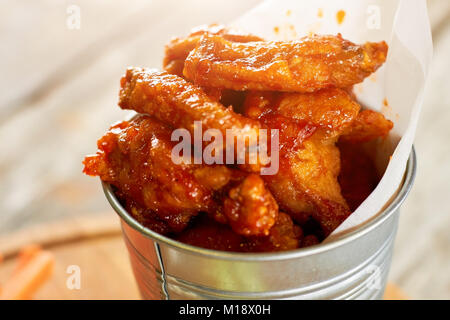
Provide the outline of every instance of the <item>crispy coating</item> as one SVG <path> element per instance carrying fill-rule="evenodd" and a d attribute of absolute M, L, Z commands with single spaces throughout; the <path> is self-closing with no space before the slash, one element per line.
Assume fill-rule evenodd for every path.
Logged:
<path fill-rule="evenodd" d="M 280 158 L 280 169 L 277 175 L 264 177 L 268 187 L 278 202 L 280 208 L 288 213 L 297 221 L 302 224 L 311 216 L 319 222 L 325 235 L 331 233 L 350 213 L 348 206 L 342 196 L 337 178 L 340 170 L 340 160 L 339 151 L 335 145 L 335 139 L 328 138 L 323 131 L 317 131 L 299 147 L 287 151 L 282 150 L 283 154 Z"/>
<path fill-rule="evenodd" d="M 362 110 L 358 115 L 355 120 L 350 127 L 346 129 L 342 136 L 340 140 L 344 142 L 361 143 L 370 141 L 380 137 L 383 138 L 387 136 L 393 127 L 393 122 L 385 118 L 384 115 L 379 112 L 371 110 Z"/>
<path fill-rule="evenodd" d="M 247 240 L 246 250 L 250 252 L 282 251 L 291 250 L 298 248 L 303 235 L 302 228 L 294 224 L 290 216 L 282 212 L 280 212 L 274 226 L 270 230 L 269 236 L 263 237 L 252 237 Z"/>
<path fill-rule="evenodd" d="M 140 113 L 131 120 L 114 125 L 98 142 L 98 153 L 84 159 L 84 172 L 110 183 L 125 209 L 141 224 L 157 232 L 186 243 L 210 249 L 240 252 L 282 251 L 318 244 L 355 210 L 375 188 L 379 180 L 373 163 L 363 150 L 363 143 L 388 135 L 393 126 L 380 112 L 362 110 L 353 93 L 353 85 L 362 81 L 385 62 L 388 48 L 385 42 L 357 45 L 337 35 L 312 36 L 293 41 L 266 41 L 256 36 L 232 30 L 219 25 L 197 27 L 187 37 L 173 39 L 166 47 L 163 71 L 141 68 L 129 68 L 121 80 L 119 107 Z M 173 129 L 186 128 L 194 138 L 209 129 L 219 130 L 223 137 L 234 136 L 236 165 L 207 165 L 190 162 L 174 163 L 171 154 L 176 143 L 171 141 Z M 278 174 L 257 176 L 264 162 L 257 158 L 257 164 L 249 163 L 249 141 L 258 142 L 261 129 L 278 129 Z M 230 140 L 225 139 L 222 151 L 228 152 Z M 269 136 L 269 146 L 276 140 Z M 243 155 L 247 163 L 239 163 Z"/>
<path fill-rule="evenodd" d="M 190 131 L 194 137 L 194 121 L 200 121 L 203 130 L 212 129 L 220 130 L 224 137 L 230 134 L 245 142 L 246 137 L 257 139 L 260 126 L 259 122 L 245 117 L 236 113 L 230 108 L 226 108 L 206 94 L 202 89 L 177 76 L 151 69 L 129 68 L 121 81 L 121 86 L 119 106 L 124 109 L 132 109 L 138 112 L 148 114 L 163 122 L 168 124 L 175 128 L 184 128 Z"/>
<path fill-rule="evenodd" d="M 278 205 L 270 192 L 265 187 L 264 182 L 261 177 L 255 174 L 250 174 L 237 186 L 231 189 L 224 201 L 224 214 L 228 222 L 236 233 L 248 236 L 251 235 L 268 235 L 270 230 L 275 223 L 278 215 Z"/>
<path fill-rule="evenodd" d="M 196 47 L 202 36 L 206 34 L 219 35 L 229 41 L 246 43 L 244 42 L 260 41 L 264 40 L 259 37 L 236 30 L 228 28 L 222 25 L 213 24 L 211 25 L 203 25 L 193 29 L 187 38 L 173 38 L 165 48 L 165 56 L 163 62 L 164 70 L 172 74 L 183 76 L 184 62 L 191 51 Z"/>
<path fill-rule="evenodd" d="M 279 92 L 269 91 L 249 91 L 246 96 L 243 106 L 243 114 L 247 117 L 254 119 L 258 119 L 262 118 L 266 115 L 275 113 L 277 106 L 279 103 L 281 94 Z"/>
<path fill-rule="evenodd" d="M 143 208 L 157 215 L 159 220 L 165 221 L 171 229 L 171 231 L 178 232 L 186 227 L 190 219 L 200 211 L 207 211 L 215 209 L 213 191 L 223 186 L 228 182 L 229 176 L 228 169 L 221 166 L 211 167 L 206 169 L 199 165 L 187 164 L 174 164 L 171 158 L 171 151 L 174 145 L 170 139 L 171 129 L 158 121 L 144 115 L 140 115 L 130 121 L 125 121 L 113 126 L 107 134 L 98 141 L 99 150 L 96 155 L 86 157 L 84 161 L 84 172 L 89 175 L 98 176 L 104 181 L 112 184 L 117 187 L 122 195 L 131 198 Z M 204 170 L 208 171 L 209 180 L 206 184 L 203 178 Z"/>
<path fill-rule="evenodd" d="M 375 71 L 385 62 L 388 48 L 385 42 L 357 45 L 339 36 L 313 36 L 291 41 L 237 43 L 228 41 L 221 36 L 205 34 L 195 49 L 191 51 L 185 62 L 183 74 L 188 79 L 201 86 L 209 86 L 240 90 L 276 91 L 295 92 L 312 92 L 320 89 L 334 87 L 345 88 L 361 82 L 369 75 Z"/>
<path fill-rule="evenodd" d="M 351 124 L 357 116 L 361 106 L 355 101 L 351 97 L 345 90 L 334 88 L 332 89 L 326 89 L 313 93 L 307 93 L 303 94 L 295 93 L 291 94 L 287 93 L 282 95 L 278 105 L 277 112 L 283 116 L 297 120 L 304 120 L 331 132 L 338 133 L 342 130 L 351 125 Z"/>
<path fill-rule="evenodd" d="M 170 132 L 169 128 L 147 116 L 142 115 L 129 122 L 124 122 L 112 128 L 99 142 L 99 152 L 94 156 L 85 158 L 85 173 L 92 175 L 99 175 L 103 181 L 109 182 L 117 187 L 128 208 L 136 218 L 162 233 L 168 233 L 166 226 L 159 222 L 165 222 L 175 232 L 181 231 L 187 224 L 191 217 L 202 211 L 213 213 L 220 211 L 236 233 L 244 235 L 268 235 L 278 215 L 278 206 L 269 191 L 265 188 L 263 180 L 257 175 L 251 174 L 245 178 L 224 166 L 207 166 L 188 164 L 173 164 L 171 157 L 171 151 L 174 144 L 170 139 Z M 241 181 L 238 185 L 230 189 L 226 197 L 217 203 L 214 192 L 223 189 L 231 181 Z M 136 201 L 127 201 L 129 196 Z M 158 216 L 152 217 L 154 211 Z"/>
<path fill-rule="evenodd" d="M 261 122 L 263 127 L 280 129 L 280 169 L 276 175 L 264 177 L 269 189 L 277 201 L 281 209 L 288 213 L 300 224 L 306 223 L 312 217 L 320 223 L 324 236 L 330 233 L 351 213 L 345 200 L 342 196 L 337 178 L 340 170 L 340 162 L 339 151 L 335 145 L 335 142 L 344 129 L 349 126 L 356 117 L 360 108 L 343 89 L 327 89 L 319 92 L 317 97 L 311 97 L 316 94 L 300 94 L 265 92 L 252 92 L 248 94 L 243 113 L 258 118 Z M 339 117 L 333 117 L 334 110 L 339 110 L 334 104 L 341 105 L 342 112 L 336 112 Z"/>
<path fill-rule="evenodd" d="M 312 93 L 291 93 L 259 92 L 253 91 L 248 94 L 244 103 L 244 115 L 254 119 L 258 119 L 270 112 L 278 114 L 295 121 L 305 121 L 315 126 L 320 127 L 334 134 L 338 134 L 343 130 L 351 125 L 359 113 L 360 106 L 351 96 L 346 90 L 335 88 L 330 89 L 325 89 Z"/>
<path fill-rule="evenodd" d="M 163 235 L 170 235 L 174 231 L 165 220 L 161 218 L 153 211 L 145 208 L 141 205 L 134 201 L 131 197 L 124 194 L 119 190 L 115 192 L 126 211 L 132 215 L 141 225 Z"/>
<path fill-rule="evenodd" d="M 187 229 L 180 234 L 175 236 L 176 240 L 192 245 L 208 249 L 237 252 L 257 252 L 280 251 L 292 250 L 298 248 L 303 234 L 301 228 L 295 225 L 289 215 L 280 212 L 276 221 L 275 225 L 271 228 L 268 236 L 257 236 L 245 237 L 236 233 L 227 225 L 221 224 L 206 216 L 200 216 L 191 227 Z"/>
<path fill-rule="evenodd" d="M 339 183 L 341 187 L 342 193 L 352 211 L 356 210 L 359 206 L 372 192 L 376 187 L 380 179 L 372 159 L 366 154 L 361 144 L 348 143 L 344 142 L 339 142 L 338 145 L 340 151 L 341 161 L 341 168 L 339 176 Z"/>

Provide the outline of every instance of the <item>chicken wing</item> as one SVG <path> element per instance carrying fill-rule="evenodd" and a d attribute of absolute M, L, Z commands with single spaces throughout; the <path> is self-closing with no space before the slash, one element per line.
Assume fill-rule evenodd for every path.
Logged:
<path fill-rule="evenodd" d="M 113 126 L 107 134 L 98 141 L 99 150 L 96 155 L 86 157 L 84 161 L 84 172 L 89 175 L 98 176 L 104 181 L 110 183 L 116 187 L 123 196 L 132 199 L 150 214 L 152 212 L 158 216 L 155 220 L 165 221 L 172 231 L 178 232 L 186 227 L 190 219 L 200 211 L 215 210 L 216 206 L 213 196 L 213 192 L 228 184 L 230 174 L 227 168 L 222 166 L 212 166 L 208 168 L 208 184 L 202 177 L 203 166 L 185 163 L 175 164 L 171 158 L 171 153 L 174 143 L 170 140 L 171 132 L 170 128 L 156 120 L 144 115 L 140 115 L 129 121 L 125 121 Z"/>
<path fill-rule="evenodd" d="M 192 30 L 188 37 L 184 38 L 173 38 L 165 48 L 165 56 L 163 62 L 164 69 L 168 72 L 179 76 L 183 76 L 184 62 L 191 51 L 196 47 L 202 36 L 206 34 L 219 35 L 229 41 L 246 43 L 244 42 L 260 41 L 264 40 L 259 37 L 236 30 L 231 29 L 221 25 L 214 24 L 209 26 L 203 25 Z"/>
<path fill-rule="evenodd" d="M 129 68 L 121 81 L 121 86 L 119 106 L 124 109 L 132 109 L 138 112 L 148 114 L 163 122 L 168 124 L 175 128 L 184 128 L 190 131 L 194 137 L 194 121 L 200 121 L 203 130 L 212 129 L 220 130 L 223 136 L 231 135 L 241 140 L 243 146 L 249 138 L 257 141 L 260 126 L 259 122 L 245 117 L 234 112 L 231 108 L 227 108 L 210 97 L 200 88 L 177 76 L 151 69 Z"/>
<path fill-rule="evenodd" d="M 375 139 L 380 137 L 382 138 L 387 136 L 393 127 L 393 122 L 385 118 L 384 115 L 376 111 L 370 110 L 362 110 L 358 115 L 353 123 L 344 131 L 342 137 L 341 135 L 340 141 L 346 142 L 359 143 L 367 142 Z"/>
<path fill-rule="evenodd" d="M 385 62 L 388 48 L 385 42 L 357 45 L 339 36 L 316 36 L 306 37 L 299 40 L 280 42 L 260 42 L 238 43 L 228 41 L 221 36 L 205 34 L 194 50 L 191 51 L 185 62 L 183 74 L 188 79 L 201 86 L 209 86 L 240 90 L 279 91 L 292 92 L 310 92 L 332 87 L 346 88 L 358 83 L 375 71 Z"/>
<path fill-rule="evenodd" d="M 284 155 L 280 157 L 280 169 L 277 175 L 264 177 L 271 191 L 278 202 L 280 208 L 290 214 L 295 220 L 301 224 L 306 222 L 310 216 L 320 223 L 325 236 L 330 233 L 351 213 L 342 195 L 337 178 L 340 170 L 339 150 L 335 145 L 335 138 L 328 138 L 324 132 L 319 130 L 303 142 L 301 146 L 283 151 Z"/>
<path fill-rule="evenodd" d="M 244 103 L 244 115 L 254 119 L 258 119 L 269 113 L 273 113 L 281 115 L 289 119 L 297 121 L 305 121 L 313 125 L 321 128 L 333 134 L 339 134 L 343 130 L 351 125 L 357 116 L 361 106 L 355 101 L 346 90 L 335 88 L 331 89 L 325 89 L 312 93 L 291 93 L 259 92 L 253 91 L 248 94 Z"/>
<path fill-rule="evenodd" d="M 90 175 L 98 175 L 102 180 L 114 184 L 118 189 L 118 193 L 125 202 L 127 207 L 138 219 L 160 231 L 165 229 L 165 222 L 175 232 L 181 231 L 193 216 L 202 211 L 212 214 L 218 221 L 229 224 L 236 233 L 244 235 L 267 235 L 274 224 L 278 214 L 278 206 L 269 191 L 265 188 L 263 180 L 256 174 L 245 175 L 239 171 L 230 169 L 225 166 L 210 166 L 187 163 L 175 164 L 170 157 L 174 143 L 170 139 L 170 128 L 147 116 L 141 115 L 129 122 L 123 122 L 113 127 L 98 143 L 99 151 L 96 155 L 88 157 L 84 160 L 85 168 L 84 172 Z M 217 195 L 215 191 L 220 191 L 224 196 Z M 219 211 L 225 219 L 220 218 Z"/>

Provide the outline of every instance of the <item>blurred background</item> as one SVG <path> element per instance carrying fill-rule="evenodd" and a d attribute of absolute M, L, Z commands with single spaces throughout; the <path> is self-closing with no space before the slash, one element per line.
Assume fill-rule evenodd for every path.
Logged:
<path fill-rule="evenodd" d="M 97 150 L 95 142 L 111 124 L 123 118 L 127 113 L 116 107 L 119 80 L 127 65 L 160 67 L 163 55 L 163 48 L 172 35 L 183 35 L 195 25 L 217 22 L 226 24 L 259 2 L 255 0 L 202 1 L 198 0 L 181 1 L 169 0 L 160 1 L 140 0 L 117 1 L 61 0 L 2 0 L 0 15 L 0 89 L 0 138 L 2 149 L 0 153 L 0 233 L 1 239 L 26 228 L 72 217 L 92 217 L 106 213 L 113 215 L 103 194 L 98 180 L 83 175 L 81 162 L 84 156 Z M 450 0 L 428 0 L 429 13 L 432 26 L 435 53 L 421 119 L 418 129 L 415 145 L 418 157 L 418 175 L 412 191 L 403 208 L 390 278 L 411 297 L 422 299 L 450 299 L 450 207 L 448 203 L 450 192 L 450 89 L 448 76 L 450 72 Z M 70 18 L 77 14 L 76 9 L 80 9 L 80 24 Z"/>

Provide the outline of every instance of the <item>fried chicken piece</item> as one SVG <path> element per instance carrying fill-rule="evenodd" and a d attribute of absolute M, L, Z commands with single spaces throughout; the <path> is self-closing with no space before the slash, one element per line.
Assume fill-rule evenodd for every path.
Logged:
<path fill-rule="evenodd" d="M 175 75 L 170 74 L 152 69 L 129 68 L 121 81 L 121 86 L 119 106 L 124 109 L 132 109 L 138 112 L 148 114 L 163 122 L 168 124 L 175 128 L 186 128 L 194 137 L 194 121 L 200 121 L 203 130 L 212 129 L 220 130 L 223 136 L 232 135 L 244 145 L 249 138 L 257 141 L 260 126 L 259 122 L 245 117 L 234 112 L 231 108 L 227 108 L 210 97 L 200 88 Z"/>
<path fill-rule="evenodd" d="M 347 91 L 337 88 L 325 89 L 312 93 L 287 93 L 265 92 L 257 92 L 253 91 L 248 94 L 244 103 L 244 115 L 254 119 L 258 119 L 271 112 L 275 113 L 296 121 L 305 121 L 329 131 L 336 135 L 346 128 L 350 126 L 357 116 L 361 106 L 355 101 L 354 101 Z"/>
<path fill-rule="evenodd" d="M 393 127 L 393 122 L 385 118 L 384 115 L 379 112 L 370 110 L 362 110 L 358 115 L 355 120 L 350 127 L 346 129 L 340 139 L 340 141 L 346 142 L 357 143 L 361 143 L 370 141 L 380 137 L 383 138 L 387 136 Z"/>
<path fill-rule="evenodd" d="M 172 161 L 171 154 L 174 143 L 170 140 L 171 129 L 162 123 L 144 115 L 139 115 L 132 120 L 122 122 L 112 127 L 107 134 L 98 141 L 98 151 L 96 155 L 86 157 L 84 161 L 84 172 L 89 175 L 98 176 L 104 181 L 113 184 L 124 197 L 132 199 L 150 214 L 152 212 L 157 215 L 157 219 L 165 222 L 173 232 L 179 232 L 186 227 L 190 219 L 200 211 L 206 211 L 215 209 L 216 205 L 213 198 L 213 191 L 219 189 L 227 184 L 230 175 L 227 168 L 223 166 L 212 166 L 207 169 L 200 165 L 184 163 L 176 164 Z M 208 171 L 208 183 L 203 179 L 204 169 Z"/>
<path fill-rule="evenodd" d="M 297 93 L 289 94 L 290 93 L 282 94 L 279 104 L 277 108 L 277 112 L 284 116 L 297 120 L 304 120 L 336 134 L 351 124 L 357 116 L 361 106 L 355 101 L 351 97 L 345 90 L 334 88 L 321 90 L 317 92 L 301 94 Z"/>
<path fill-rule="evenodd" d="M 308 235 L 304 237 L 301 242 L 301 247 L 303 248 L 308 247 L 319 244 L 320 242 L 318 238 L 314 235 Z"/>
<path fill-rule="evenodd" d="M 174 236 L 174 239 L 187 244 L 207 249 L 224 251 L 239 252 L 245 251 L 245 237 L 234 232 L 228 225 L 222 224 L 205 215 L 202 215 L 196 219 L 192 225 L 181 233 Z"/>
<path fill-rule="evenodd" d="M 210 87 L 202 87 L 203 91 L 212 99 L 217 102 L 219 102 L 224 106 L 228 107 L 232 107 L 233 111 L 242 115 L 243 111 L 243 106 L 248 92 L 229 90 L 230 89 L 225 89 Z"/>
<path fill-rule="evenodd" d="M 246 244 L 246 251 L 251 252 L 268 252 L 292 250 L 298 248 L 303 235 L 302 228 L 294 224 L 290 216 L 282 212 L 280 212 L 274 226 L 270 230 L 269 236 L 263 237 L 251 237 Z"/>
<path fill-rule="evenodd" d="M 217 191 L 220 190 L 228 184 L 232 180 L 236 170 L 231 170 L 224 166 L 197 166 L 194 172 L 194 176 L 199 183 L 211 190 Z"/>
<path fill-rule="evenodd" d="M 132 215 L 135 220 L 145 227 L 150 229 L 160 234 L 165 235 L 169 235 L 173 230 L 168 224 L 168 223 L 161 218 L 151 210 L 145 208 L 139 204 L 129 197 L 123 194 L 118 190 L 115 193 L 124 207 L 127 212 Z"/>
<path fill-rule="evenodd" d="M 291 149 L 281 150 L 280 161 L 280 169 L 277 175 L 264 177 L 269 189 L 273 194 L 281 209 L 290 214 L 292 218 L 301 224 L 306 222 L 310 216 L 319 222 L 325 235 L 329 234 L 351 213 L 342 195 L 337 179 L 340 169 L 340 162 L 339 151 L 335 144 L 335 138 L 329 138 L 323 131 L 319 130 L 303 142 L 302 146 Z"/>
<path fill-rule="evenodd" d="M 141 115 L 130 122 L 124 122 L 114 127 L 98 143 L 100 151 L 94 156 L 85 159 L 85 173 L 92 175 L 99 175 L 102 180 L 114 184 L 126 200 L 130 198 L 141 204 L 142 209 L 132 202 L 129 208 L 133 214 L 146 223 L 166 232 L 159 222 L 166 222 L 174 232 L 178 232 L 184 228 L 192 217 L 200 211 L 215 213 L 222 204 L 223 199 L 217 204 L 215 192 L 223 188 L 232 180 L 238 180 L 226 166 L 206 166 L 190 164 L 174 164 L 171 158 L 171 152 L 174 144 L 170 139 L 170 128 L 147 116 Z M 265 189 L 264 183 L 259 176 L 252 174 L 243 179 L 241 183 L 230 190 L 223 204 L 223 215 L 236 233 L 247 235 L 267 235 L 274 224 L 278 213 L 278 207 L 270 192 Z M 154 211 L 159 217 L 150 217 Z"/>
<path fill-rule="evenodd" d="M 195 49 L 191 51 L 185 62 L 183 74 L 188 79 L 201 86 L 209 86 L 239 90 L 278 91 L 293 92 L 312 92 L 321 89 L 334 87 L 345 88 L 361 82 L 369 75 L 378 69 L 386 60 L 388 45 L 384 42 L 357 45 L 339 36 L 313 36 L 291 41 L 237 43 L 228 41 L 221 36 L 205 34 Z"/>
<path fill-rule="evenodd" d="M 372 160 L 363 149 L 362 145 L 353 143 L 339 142 L 338 145 L 340 152 L 341 164 L 341 168 L 338 180 L 341 187 L 342 193 L 352 211 L 356 210 L 360 205 L 372 192 L 378 184 L 380 179 L 375 166 Z"/>
<path fill-rule="evenodd" d="M 278 216 L 278 205 L 270 192 L 265 187 L 264 182 L 257 174 L 250 174 L 237 186 L 231 189 L 224 201 L 223 207 L 224 215 L 227 219 L 227 221 L 235 232 L 246 236 L 253 235 L 268 235 Z"/>
<path fill-rule="evenodd" d="M 307 117 L 311 114 L 315 114 L 317 119 L 322 119 L 315 111 L 307 112 L 306 106 L 312 109 L 316 106 L 312 103 L 304 103 L 305 107 L 302 113 L 307 116 L 299 116 L 295 119 L 279 115 L 277 106 L 281 102 L 280 97 L 285 95 L 270 92 L 248 94 L 245 106 L 245 114 L 251 113 L 261 121 L 263 128 L 279 129 L 280 142 L 279 163 L 279 170 L 277 174 L 263 177 L 268 187 L 277 201 L 281 209 L 289 214 L 300 224 L 306 223 L 312 216 L 321 224 L 324 234 L 328 234 L 344 220 L 350 212 L 346 203 L 340 192 L 340 188 L 337 179 L 340 170 L 339 151 L 335 146 L 335 142 L 338 136 L 338 130 L 348 123 L 347 117 L 343 116 L 341 122 L 335 122 L 334 130 L 325 130 L 330 127 L 319 127 L 320 121 L 315 124 L 309 123 L 314 117 Z M 356 116 L 359 105 L 347 100 L 349 113 Z M 346 92 L 338 93 L 341 94 L 345 96 Z M 323 108 L 326 114 L 327 108 Z"/>
<path fill-rule="evenodd" d="M 314 93 L 249 92 L 244 105 L 244 115 L 260 120 L 264 128 L 280 128 L 280 169 L 278 174 L 264 178 L 282 210 L 287 211 L 298 223 L 303 224 L 313 216 L 321 225 L 325 235 L 329 234 L 349 215 L 350 211 L 342 195 L 337 179 L 340 169 L 340 163 L 339 152 L 335 145 L 336 139 L 351 126 L 357 117 L 360 107 L 352 98 L 346 90 L 336 88 L 324 89 Z M 308 128 L 298 140 L 297 132 L 302 132 L 298 127 Z M 276 123 L 275 119 L 279 119 L 283 126 Z"/>
<path fill-rule="evenodd" d="M 263 117 L 268 114 L 274 113 L 277 108 L 277 104 L 279 103 L 281 94 L 279 92 L 269 91 L 249 91 L 245 99 L 243 106 L 243 115 L 244 115 L 252 119 L 259 119 Z"/>
<path fill-rule="evenodd" d="M 203 25 L 193 29 L 187 38 L 173 38 L 165 48 L 165 55 L 163 63 L 164 70 L 172 74 L 183 76 L 184 62 L 191 51 L 196 47 L 202 36 L 206 34 L 219 35 L 228 41 L 245 43 L 255 41 L 263 41 L 263 39 L 259 37 L 236 30 L 228 28 L 222 25 L 213 24 L 208 26 Z"/>
<path fill-rule="evenodd" d="M 198 217 L 192 226 L 184 231 L 180 234 L 175 236 L 175 239 L 181 242 L 208 249 L 237 252 L 266 252 L 292 250 L 298 248 L 302 237 L 302 231 L 300 227 L 294 224 L 291 218 L 286 214 L 280 212 L 275 225 L 271 228 L 268 236 L 259 236 L 245 237 L 236 233 L 228 226 L 217 222 L 207 216 L 202 216 Z"/>

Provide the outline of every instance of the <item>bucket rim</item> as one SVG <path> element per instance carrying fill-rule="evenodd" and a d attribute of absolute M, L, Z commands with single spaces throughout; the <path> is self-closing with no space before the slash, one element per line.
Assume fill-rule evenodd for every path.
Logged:
<path fill-rule="evenodd" d="M 114 210 L 126 224 L 144 236 L 160 244 L 164 244 L 172 248 L 192 254 L 197 255 L 206 256 L 210 258 L 248 262 L 282 260 L 287 260 L 310 256 L 326 252 L 351 242 L 375 229 L 397 211 L 408 195 L 415 179 L 417 167 L 417 160 L 414 146 L 413 145 L 407 164 L 402 184 L 395 196 L 383 211 L 379 213 L 372 219 L 368 221 L 359 227 L 328 242 L 323 243 L 304 248 L 300 248 L 293 250 L 278 252 L 252 253 L 238 252 L 229 252 L 203 248 L 183 243 L 160 234 L 142 225 L 125 210 L 117 198 L 110 184 L 105 182 L 101 182 L 104 193 L 108 201 Z"/>

